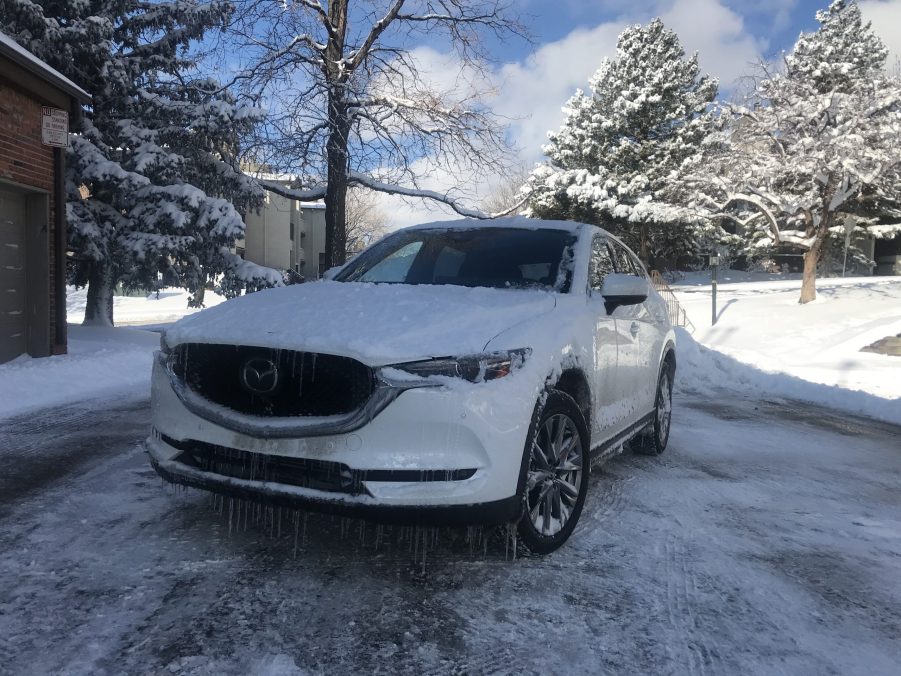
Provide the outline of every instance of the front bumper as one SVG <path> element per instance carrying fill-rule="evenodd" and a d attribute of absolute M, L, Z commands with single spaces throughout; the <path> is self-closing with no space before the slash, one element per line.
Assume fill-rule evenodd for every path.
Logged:
<path fill-rule="evenodd" d="M 346 500 L 331 498 L 321 492 L 269 482 L 248 481 L 197 470 L 173 461 L 156 462 L 151 453 L 151 464 L 160 476 L 171 483 L 193 487 L 232 498 L 244 499 L 269 505 L 360 518 L 379 523 L 410 525 L 454 525 L 499 524 L 517 520 L 522 513 L 522 498 L 516 495 L 489 503 L 445 505 L 390 505 L 371 500 Z"/>
<path fill-rule="evenodd" d="M 518 518 L 522 504 L 517 492 L 525 440 L 534 402 L 503 390 L 495 382 L 457 388 L 423 388 L 403 392 L 368 423 L 350 433 L 288 438 L 265 438 L 240 432 L 201 417 L 187 408 L 173 390 L 166 370 L 156 361 L 152 381 L 153 432 L 145 444 L 153 467 L 165 480 L 226 495 L 289 507 L 357 516 L 383 522 L 427 524 L 438 523 L 459 524 L 500 523 Z M 220 473 L 187 461 L 183 450 L 193 443 L 257 457 L 288 459 L 341 467 L 360 478 L 357 491 L 343 492 Z M 405 481 L 421 473 L 424 478 Z M 440 480 L 444 476 L 456 478 L 450 481 Z"/>

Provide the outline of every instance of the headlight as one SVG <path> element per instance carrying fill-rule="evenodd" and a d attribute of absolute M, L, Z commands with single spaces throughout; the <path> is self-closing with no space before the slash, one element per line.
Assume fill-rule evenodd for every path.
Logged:
<path fill-rule="evenodd" d="M 170 347 L 166 341 L 165 331 L 161 331 L 160 336 L 160 351 L 165 355 L 169 355 L 171 351 Z"/>
<path fill-rule="evenodd" d="M 471 355 L 454 358 L 441 358 L 424 361 L 393 365 L 391 368 L 422 378 L 437 376 L 460 378 L 476 383 L 502 378 L 521 367 L 525 360 L 531 353 L 531 348 L 523 348 L 515 350 Z"/>

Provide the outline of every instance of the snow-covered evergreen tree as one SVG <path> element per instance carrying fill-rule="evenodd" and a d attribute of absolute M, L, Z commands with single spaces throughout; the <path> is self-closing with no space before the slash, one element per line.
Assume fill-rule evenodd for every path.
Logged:
<path fill-rule="evenodd" d="M 224 290 L 232 295 L 245 285 L 253 287 L 280 283 L 276 272 L 245 262 L 230 251 L 236 238 L 243 237 L 244 223 L 238 211 L 260 202 L 261 189 L 237 169 L 237 141 L 259 117 L 256 109 L 239 105 L 213 81 L 199 76 L 189 48 L 210 29 L 219 26 L 228 18 L 230 3 L 181 0 L 150 2 L 135 0 L 83 0 L 67 2 L 36 0 L 0 0 L 0 29 L 93 95 L 92 104 L 75 124 L 67 167 L 69 246 L 75 256 L 70 272 L 72 282 L 89 285 L 85 323 L 112 324 L 112 294 L 115 284 L 148 289 L 171 283 L 202 293 L 203 284 L 222 273 Z"/>
<path fill-rule="evenodd" d="M 590 81 L 591 94 L 577 91 L 564 108 L 566 118 L 560 131 L 549 134 L 549 142 L 543 149 L 550 162 L 537 168 L 530 177 L 531 213 L 537 217 L 570 219 L 599 224 L 625 239 L 647 263 L 660 259 L 672 260 L 696 254 L 698 250 L 724 238 L 726 233 L 690 208 L 691 196 L 679 182 L 680 168 L 687 159 L 698 154 L 708 129 L 711 102 L 717 97 L 717 80 L 701 75 L 697 55 L 687 58 L 676 33 L 666 28 L 659 18 L 644 26 L 629 26 L 619 37 L 616 57 L 605 60 Z"/>
<path fill-rule="evenodd" d="M 804 251 L 804 276 L 800 302 L 814 300 L 816 272 L 830 236 L 843 236 L 847 216 L 856 216 L 858 230 L 866 229 L 879 236 L 895 236 L 901 226 L 879 222 L 901 220 L 898 204 L 901 170 L 897 148 L 901 139 L 901 82 L 883 73 L 887 51 L 868 23 L 863 22 L 856 2 L 837 0 L 818 14 L 819 31 L 802 35 L 786 59 L 784 72 L 775 72 L 765 65 L 751 104 L 725 107 L 722 132 L 711 136 L 708 155 L 696 167 L 701 202 L 723 215 L 741 222 L 750 233 L 751 248 L 766 249 L 775 246 L 790 246 Z"/>

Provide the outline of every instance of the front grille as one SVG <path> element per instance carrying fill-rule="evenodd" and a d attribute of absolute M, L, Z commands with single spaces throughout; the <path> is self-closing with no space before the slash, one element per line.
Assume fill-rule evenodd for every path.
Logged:
<path fill-rule="evenodd" d="M 210 401 L 240 412 L 260 416 L 278 417 L 293 416 L 328 416 L 350 413 L 362 407 L 373 393 L 375 382 L 372 370 L 358 361 L 342 356 L 249 346 L 188 343 L 175 347 L 171 359 L 173 373 L 188 387 Z"/>

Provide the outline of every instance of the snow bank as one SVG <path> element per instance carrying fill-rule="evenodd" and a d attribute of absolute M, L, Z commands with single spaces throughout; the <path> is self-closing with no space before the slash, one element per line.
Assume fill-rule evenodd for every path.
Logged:
<path fill-rule="evenodd" d="M 0 366 L 0 418 L 25 413 L 29 411 L 78 401 L 111 396 L 148 397 L 153 351 L 159 348 L 159 333 L 136 329 L 69 326 L 69 354 L 37 359 L 23 355 Z"/>
<path fill-rule="evenodd" d="M 788 374 L 806 381 L 864 392 L 888 399 L 901 398 L 901 358 L 859 351 L 864 347 L 886 337 L 901 334 L 901 277 L 820 279 L 817 301 L 803 305 L 798 304 L 800 280 L 740 282 L 720 285 L 717 306 L 719 318 L 716 326 L 710 326 L 710 287 L 674 285 L 675 291 L 697 329 L 693 336 L 699 343 L 763 371 Z"/>
<path fill-rule="evenodd" d="M 887 399 L 864 392 L 851 390 L 839 386 L 814 383 L 788 374 L 763 371 L 720 352 L 700 345 L 685 329 L 677 328 L 677 357 L 678 369 L 675 388 L 681 392 L 695 394 L 713 394 L 718 390 L 728 389 L 755 399 L 796 399 L 901 425 L 901 398 Z"/>
<path fill-rule="evenodd" d="M 673 286 L 697 328 L 693 336 L 682 330 L 679 336 L 680 377 L 683 387 L 694 392 L 726 387 L 758 396 L 798 399 L 901 424 L 901 358 L 864 352 L 859 349 L 889 335 L 901 334 L 901 278 L 869 278 L 821 279 L 817 302 L 799 306 L 800 280 L 745 281 L 723 284 L 718 294 L 719 319 L 716 326 L 709 326 L 710 289 L 697 286 L 698 280 Z M 728 275 L 743 279 L 742 274 Z"/>

